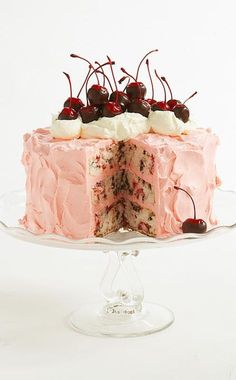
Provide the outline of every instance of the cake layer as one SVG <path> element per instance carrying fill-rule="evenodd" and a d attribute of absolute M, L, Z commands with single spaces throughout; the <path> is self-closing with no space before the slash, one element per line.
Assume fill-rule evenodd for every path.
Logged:
<path fill-rule="evenodd" d="M 126 199 L 124 203 L 124 218 L 126 227 L 128 227 L 132 229 L 140 232 L 150 236 L 156 236 L 156 217 L 154 213 L 149 209 L 142 207 L 136 203 L 132 202 L 127 199 Z"/>
<path fill-rule="evenodd" d="M 104 236 L 109 233 L 118 230 L 123 226 L 124 222 L 123 213 L 124 215 L 124 205 L 122 201 L 122 200 L 119 201 L 114 203 L 108 207 L 108 206 L 104 208 L 104 209 L 97 213 L 95 213 L 95 220 L 96 226 L 94 231 L 94 235 L 97 236 Z"/>

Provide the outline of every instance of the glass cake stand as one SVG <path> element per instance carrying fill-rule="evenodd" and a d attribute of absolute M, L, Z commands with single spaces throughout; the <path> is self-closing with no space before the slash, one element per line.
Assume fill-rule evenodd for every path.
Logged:
<path fill-rule="evenodd" d="M 9 235 L 18 239 L 37 244 L 78 250 L 93 250 L 106 252 L 108 259 L 108 263 L 100 285 L 102 297 L 100 302 L 94 303 L 81 304 L 75 312 L 71 314 L 69 321 L 71 327 L 78 332 L 95 336 L 130 337 L 150 334 L 165 329 L 174 322 L 174 314 L 167 307 L 153 303 L 144 303 L 144 292 L 135 268 L 135 261 L 141 249 L 157 249 L 179 245 L 210 238 L 220 235 L 236 228 L 236 191 L 216 190 L 214 203 L 215 207 L 215 213 L 218 217 L 219 223 L 217 227 L 211 229 L 203 234 L 181 234 L 166 238 L 158 239 L 146 236 L 136 232 L 121 230 L 102 238 L 89 238 L 77 240 L 69 239 L 62 236 L 51 234 L 36 235 L 27 231 L 19 225 L 18 220 L 24 215 L 25 201 L 25 191 L 12 191 L 0 196 L 0 229 Z"/>

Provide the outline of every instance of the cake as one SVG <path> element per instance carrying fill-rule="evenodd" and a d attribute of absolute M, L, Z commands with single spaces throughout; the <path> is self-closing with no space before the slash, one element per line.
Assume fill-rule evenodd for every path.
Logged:
<path fill-rule="evenodd" d="M 105 64 L 110 66 L 116 89 L 108 99 L 108 92 L 104 85 L 97 84 L 85 90 L 89 102 L 86 107 L 79 98 L 72 98 L 72 89 L 69 75 L 65 73 L 70 82 L 70 96 L 65 103 L 62 111 L 53 118 L 51 127 L 36 130 L 24 136 L 24 151 L 22 161 L 26 170 L 26 212 L 20 223 L 28 230 L 36 234 L 53 233 L 76 239 L 97 236 L 105 236 L 122 228 L 130 229 L 154 237 L 164 237 L 185 232 L 204 232 L 217 223 L 213 213 L 213 200 L 214 190 L 219 184 L 215 166 L 215 155 L 218 142 L 218 137 L 208 129 L 198 128 L 189 116 L 189 110 L 185 104 L 175 99 L 166 100 L 165 84 L 170 88 L 166 79 L 155 73 L 163 87 L 165 96 L 164 101 L 155 101 L 152 93 L 152 99 L 143 100 L 147 89 L 143 83 L 137 81 L 139 68 L 144 59 L 140 63 L 136 77 L 126 88 L 126 92 L 118 91 L 112 67 L 114 63 L 108 57 L 108 62 L 95 69 L 89 63 L 89 71 L 85 82 L 87 87 L 91 75 L 99 74 L 108 79 L 102 68 Z M 146 63 L 150 74 L 148 59 Z M 121 70 L 129 75 L 125 69 Z"/>

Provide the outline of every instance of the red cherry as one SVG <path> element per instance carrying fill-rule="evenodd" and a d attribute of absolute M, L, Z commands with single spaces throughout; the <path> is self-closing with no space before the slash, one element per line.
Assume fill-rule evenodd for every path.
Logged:
<path fill-rule="evenodd" d="M 158 102 L 154 99 L 145 99 L 151 106 L 156 103 Z"/>
<path fill-rule="evenodd" d="M 131 100 L 137 98 L 144 99 L 146 93 L 146 89 L 145 85 L 141 82 L 137 82 L 137 80 L 122 67 L 120 70 L 135 81 L 130 83 L 126 86 L 126 92 L 128 96 Z"/>
<path fill-rule="evenodd" d="M 182 229 L 183 233 L 205 233 L 207 230 L 207 225 L 205 221 L 201 219 L 196 219 L 188 218 L 187 221 L 186 219 L 182 225 Z"/>
<path fill-rule="evenodd" d="M 58 117 L 59 120 L 73 120 L 78 118 L 78 113 L 73 109 L 68 107 L 64 107 L 60 113 Z"/>
<path fill-rule="evenodd" d="M 88 99 L 92 105 L 101 105 L 107 102 L 108 100 L 109 94 L 106 88 L 100 85 L 101 84 L 93 85 L 88 91 L 88 82 L 92 75 L 104 66 L 110 64 L 108 65 L 112 65 L 116 62 L 110 61 L 99 66 L 94 70 L 92 72 L 87 79 L 86 86 L 87 106 L 88 104 Z"/>
<path fill-rule="evenodd" d="M 84 103 L 80 99 L 72 97 L 73 98 L 68 98 L 64 103 L 64 107 L 68 107 L 70 106 L 70 102 L 71 102 L 71 106 L 74 110 L 78 112 L 80 108 L 84 106 Z"/>
<path fill-rule="evenodd" d="M 158 101 L 154 102 L 151 106 L 152 111 L 158 111 L 156 110 L 163 111 L 168 111 L 169 109 L 169 108 L 168 104 L 164 101 L 159 101 L 157 102 Z"/>
<path fill-rule="evenodd" d="M 77 111 L 72 108 L 72 99 L 76 99 L 74 98 L 72 98 L 72 86 L 70 77 L 68 73 L 63 72 L 63 73 L 67 78 L 69 83 L 70 93 L 69 101 L 69 105 L 68 107 L 64 107 L 62 111 L 60 113 L 58 117 L 59 120 L 71 120 L 76 119 L 78 118 L 78 114 Z"/>
<path fill-rule="evenodd" d="M 106 103 L 103 106 L 102 112 L 102 116 L 107 117 L 113 117 L 117 115 L 122 114 L 123 112 L 121 105 L 120 105 L 115 102 L 110 101 Z"/>
<path fill-rule="evenodd" d="M 207 226 L 206 222 L 202 219 L 197 219 L 196 216 L 196 208 L 195 203 L 191 195 L 185 190 L 179 187 L 175 186 L 174 185 L 174 189 L 183 191 L 185 193 L 189 196 L 192 202 L 194 211 L 194 218 L 189 218 L 184 221 L 182 225 L 182 229 L 183 233 L 205 233 L 207 230 Z"/>
<path fill-rule="evenodd" d="M 87 106 L 80 108 L 79 113 L 82 119 L 83 123 L 88 123 L 97 120 L 100 116 L 100 109 L 97 107 L 93 105 L 88 105 L 90 106 Z"/>
<path fill-rule="evenodd" d="M 167 101 L 167 103 L 169 107 L 170 110 L 172 111 L 177 104 L 181 104 L 181 101 L 180 101 L 176 99 L 171 99 Z"/>
<path fill-rule="evenodd" d="M 92 87 L 88 90 L 87 94 L 90 104 L 95 105 L 100 105 L 105 104 L 108 100 L 109 94 L 107 89 L 101 85 L 95 84 L 96 85 L 92 85 Z"/>
<path fill-rule="evenodd" d="M 148 117 L 150 110 L 150 105 L 147 101 L 142 99 L 136 98 L 128 105 L 127 110 L 128 112 L 133 113 L 138 113 L 146 117 Z"/>
<path fill-rule="evenodd" d="M 154 111 L 158 110 L 161 111 L 168 111 L 169 109 L 169 107 L 166 101 L 166 90 L 161 78 L 159 76 L 156 70 L 154 70 L 154 72 L 157 78 L 160 82 L 163 88 L 164 94 L 164 101 L 158 101 L 152 104 L 151 108 L 153 112 Z"/>
<path fill-rule="evenodd" d="M 128 98 L 127 94 L 121 91 L 115 91 L 111 93 L 109 100 L 113 102 L 117 101 L 116 100 L 116 96 L 118 95 L 118 100 L 117 98 L 118 103 L 122 108 L 122 109 L 124 113 L 127 108 L 127 107 L 130 102 L 129 98 Z"/>
<path fill-rule="evenodd" d="M 188 108 L 183 104 L 176 104 L 176 105 L 173 109 L 173 111 L 176 117 L 183 121 L 184 123 L 188 122 L 190 113 Z"/>

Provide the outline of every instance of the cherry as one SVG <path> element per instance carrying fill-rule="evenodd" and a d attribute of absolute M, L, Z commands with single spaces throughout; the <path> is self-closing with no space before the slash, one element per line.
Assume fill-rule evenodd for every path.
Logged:
<path fill-rule="evenodd" d="M 115 94 L 115 101 L 111 101 L 107 102 L 103 105 L 102 114 L 103 116 L 108 117 L 114 117 L 122 113 L 123 111 L 121 106 L 118 101 L 118 90 L 116 81 L 112 65 L 112 63 L 111 59 L 107 56 L 108 62 L 109 62 L 112 75 L 116 90 L 116 91 L 112 93 Z"/>
<path fill-rule="evenodd" d="M 78 93 L 77 98 L 71 98 L 71 100 L 72 108 L 76 110 L 78 112 L 80 108 L 84 106 L 84 104 L 82 100 L 80 99 L 79 98 L 82 91 L 84 87 L 91 70 L 92 66 L 90 65 L 89 64 L 89 69 L 84 81 Z M 64 103 L 64 107 L 67 107 L 70 103 L 70 98 L 68 98 Z"/>
<path fill-rule="evenodd" d="M 71 97 L 73 98 L 68 98 L 64 103 L 64 107 L 69 107 L 70 105 L 70 100 L 71 102 L 71 107 L 77 112 L 78 112 L 80 108 L 84 106 L 84 105 L 83 101 L 77 98 Z"/>
<path fill-rule="evenodd" d="M 106 88 L 100 85 L 101 84 L 93 85 L 88 91 L 87 89 L 89 80 L 93 74 L 103 67 L 104 66 L 110 64 L 108 65 L 112 65 L 116 62 L 112 61 L 109 61 L 99 66 L 95 69 L 92 72 L 89 76 L 86 83 L 86 90 L 87 100 L 89 100 L 92 105 L 96 105 L 96 106 L 105 104 L 108 100 L 109 96 L 109 94 Z"/>
<path fill-rule="evenodd" d="M 100 105 L 104 104 L 108 101 L 109 95 L 108 90 L 104 87 L 100 85 L 96 84 L 91 87 L 90 87 L 87 93 L 87 94 L 90 104 L 95 105 Z"/>
<path fill-rule="evenodd" d="M 151 105 L 157 102 L 156 101 L 154 98 L 154 87 L 152 77 L 150 71 L 149 61 L 150 60 L 146 59 L 146 63 L 149 77 L 151 84 L 152 94 L 152 98 L 150 99 L 146 99 L 147 102 Z"/>
<path fill-rule="evenodd" d="M 173 111 L 176 117 L 181 120 L 185 123 L 188 122 L 190 113 L 188 107 L 185 106 L 185 104 L 176 104 L 176 105 L 173 109 Z"/>
<path fill-rule="evenodd" d="M 164 101 L 155 101 L 155 102 L 151 104 L 151 107 L 152 111 L 158 111 L 156 110 L 162 111 L 166 111 L 170 110 L 169 105 Z"/>
<path fill-rule="evenodd" d="M 126 88 L 126 91 L 130 99 L 132 100 L 137 98 L 144 99 L 144 98 L 146 94 L 146 89 L 145 85 L 141 82 L 138 82 L 138 78 L 139 72 L 141 65 L 147 56 L 154 52 L 157 52 L 158 50 L 159 49 L 154 49 L 146 54 L 141 60 L 138 66 L 135 79 L 132 75 L 128 74 L 124 68 L 121 68 L 122 72 L 123 72 L 134 80 L 134 82 L 129 83 Z"/>
<path fill-rule="evenodd" d="M 102 115 L 105 117 L 113 117 L 122 113 L 123 113 L 123 110 L 121 105 L 116 103 L 117 102 L 109 101 L 103 105 L 102 111 Z"/>
<path fill-rule="evenodd" d="M 58 117 L 59 120 L 73 120 L 78 118 L 78 113 L 72 107 L 72 86 L 70 77 L 68 73 L 63 72 L 63 74 L 67 77 L 69 84 L 70 92 L 69 105 L 68 107 L 64 107 L 60 113 Z"/>
<path fill-rule="evenodd" d="M 121 107 L 124 113 L 127 108 L 127 107 L 130 102 L 130 101 L 126 93 L 121 91 L 113 91 L 115 92 L 111 93 L 109 100 L 113 102 L 116 100 L 116 96 L 118 95 L 118 102 Z"/>
<path fill-rule="evenodd" d="M 185 190 L 179 187 L 175 186 L 173 187 L 177 190 L 180 190 L 186 193 L 190 198 L 193 204 L 194 212 L 194 216 L 193 218 L 189 218 L 184 221 L 182 225 L 182 229 L 183 233 L 205 233 L 207 229 L 207 223 L 202 219 L 197 219 L 196 216 L 196 208 L 195 203 L 191 195 Z"/>
<path fill-rule="evenodd" d="M 180 103 L 182 102 L 176 99 L 173 99 L 173 94 L 170 86 L 168 82 L 164 76 L 161 77 L 161 78 L 163 82 L 165 82 L 168 88 L 170 93 L 171 99 L 167 101 L 167 103 L 171 111 L 172 111 L 174 107 L 178 104 L 182 104 Z"/>
<path fill-rule="evenodd" d="M 103 108 L 103 116 L 112 117 L 112 113 L 114 109 L 114 113 L 113 116 L 115 116 L 121 113 L 125 111 L 129 102 L 129 99 L 127 95 L 121 91 L 118 91 L 117 83 L 115 77 L 112 65 L 112 63 L 111 59 L 107 56 L 107 58 L 110 63 L 110 67 L 113 79 L 115 86 L 115 90 L 114 92 L 112 88 L 112 92 L 110 96 L 109 101 L 110 104 L 106 103 L 104 107 Z M 120 108 L 121 110 L 122 112 L 120 112 Z"/>
<path fill-rule="evenodd" d="M 82 119 L 83 123 L 88 123 L 94 121 L 94 120 L 98 120 L 100 116 L 100 109 L 97 107 L 93 105 L 88 105 L 81 108 L 80 108 L 79 112 Z"/>
<path fill-rule="evenodd" d="M 128 104 L 127 111 L 133 113 L 138 113 L 146 117 L 148 117 L 151 107 L 149 103 L 145 100 L 143 99 L 137 98 L 133 100 L 132 100 L 130 104 Z"/>
<path fill-rule="evenodd" d="M 145 85 L 141 82 L 136 81 L 136 79 L 131 75 L 122 67 L 121 70 L 124 73 L 134 80 L 134 82 L 129 83 L 126 88 L 126 92 L 129 98 L 132 100 L 137 98 L 144 99 L 146 93 L 146 89 Z"/>
<path fill-rule="evenodd" d="M 83 107 L 79 110 L 80 115 L 82 119 L 83 123 L 88 123 L 98 119 L 101 115 L 101 108 L 95 105 L 89 105 L 88 102 L 88 92 L 87 90 L 88 82 L 91 76 L 99 69 L 104 66 L 110 63 L 108 62 L 101 65 L 97 68 L 93 70 L 91 74 L 87 77 L 86 86 L 86 92 L 87 102 L 87 106 Z M 98 85 L 100 87 L 104 87 L 99 85 Z M 114 62 L 111 62 L 112 65 Z"/>
<path fill-rule="evenodd" d="M 73 108 L 65 107 L 64 107 L 58 116 L 58 120 L 74 120 L 78 118 L 78 114 Z"/>
<path fill-rule="evenodd" d="M 151 107 L 152 111 L 167 111 L 169 110 L 169 106 L 166 102 L 166 90 L 164 85 L 156 70 L 154 70 L 155 74 L 157 78 L 160 82 L 162 85 L 164 93 L 164 101 L 157 101 L 153 103 L 152 103 Z"/>

